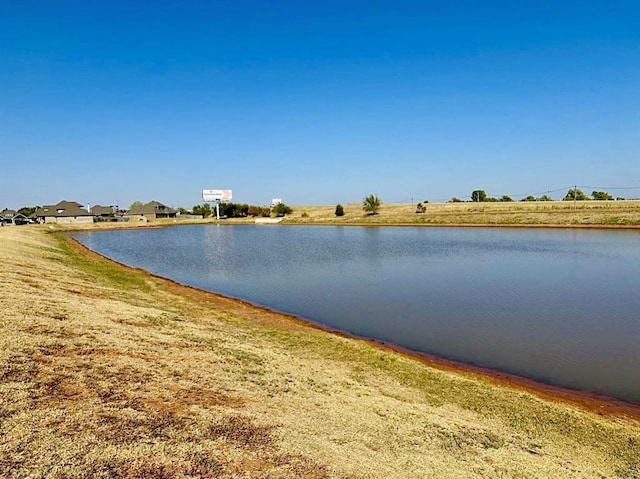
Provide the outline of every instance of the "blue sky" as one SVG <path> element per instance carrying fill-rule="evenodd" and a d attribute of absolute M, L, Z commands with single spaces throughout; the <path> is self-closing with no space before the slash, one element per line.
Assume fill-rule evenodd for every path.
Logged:
<path fill-rule="evenodd" d="M 198 204 L 202 188 L 233 189 L 234 201 L 265 205 L 275 196 L 292 205 L 351 203 L 375 192 L 383 202 L 444 201 L 456 196 L 467 199 L 475 188 L 493 195 L 525 196 L 558 189 L 550 196 L 562 198 L 568 185 L 583 185 L 586 192 L 607 187 L 614 196 L 640 197 L 640 2 L 634 1 L 421 1 L 200 1 L 0 1 L 0 161 L 4 175 L 0 189 L 0 208 L 69 201 L 127 206 L 134 201 L 158 200 L 174 207 Z"/>

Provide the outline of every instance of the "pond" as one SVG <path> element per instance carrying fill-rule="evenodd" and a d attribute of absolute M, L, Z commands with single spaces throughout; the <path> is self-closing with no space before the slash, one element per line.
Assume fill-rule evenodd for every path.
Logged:
<path fill-rule="evenodd" d="M 356 335 L 390 342 L 410 349 L 489 368 L 505 371 L 559 386 L 586 390 L 640 403 L 640 236 L 639 232 L 566 229 L 376 227 L 242 226 L 209 225 L 77 234 L 76 238 L 89 248 L 118 261 L 188 285 L 242 299 Z"/>

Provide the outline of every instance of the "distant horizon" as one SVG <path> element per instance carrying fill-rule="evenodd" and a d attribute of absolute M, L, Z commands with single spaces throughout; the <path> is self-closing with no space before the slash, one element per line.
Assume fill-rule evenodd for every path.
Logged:
<path fill-rule="evenodd" d="M 135 201 L 160 201 L 170 206 L 190 208 L 202 202 L 202 188 L 232 189 L 235 202 L 262 205 L 277 197 L 290 205 L 354 204 L 372 192 L 388 203 L 445 202 L 456 196 L 466 200 L 476 188 L 496 197 L 550 196 L 559 200 L 572 185 L 599 185 L 582 191 L 605 190 L 615 197 L 640 196 L 640 28 L 640 3 L 635 1 L 485 2 L 453 1 L 310 2 L 237 0 L 216 2 L 82 2 L 63 0 L 54 5 L 28 1 L 0 4 L 0 161 L 6 172 L 0 192 L 0 209 L 40 205 L 65 199 L 82 203 L 129 205 Z"/>
<path fill-rule="evenodd" d="M 536 199 L 545 195 L 549 196 L 554 201 L 562 201 L 569 190 L 575 187 L 583 192 L 587 197 L 591 197 L 593 191 L 603 191 L 609 193 L 613 197 L 611 201 L 621 200 L 630 201 L 640 201 L 640 196 L 625 196 L 624 192 L 640 192 L 640 187 L 612 187 L 614 188 L 573 185 L 568 187 L 522 195 L 492 194 L 485 191 L 489 197 L 499 200 L 503 196 L 508 196 L 515 202 L 521 201 L 529 196 L 534 196 Z M 135 200 L 127 204 L 112 203 L 82 202 L 72 198 L 65 197 L 53 202 L 47 202 L 36 204 L 27 204 L 11 207 L 0 203 L 0 211 L 7 209 L 16 211 L 21 208 L 52 206 L 62 201 L 76 202 L 81 204 L 84 208 L 98 206 L 116 206 L 120 209 L 126 210 L 135 202 L 139 201 L 144 204 L 154 201 L 158 201 L 174 209 L 183 208 L 189 210 L 196 206 L 212 202 L 199 201 L 189 205 L 167 202 L 160 198 L 153 198 L 146 200 Z M 466 196 L 455 195 L 445 199 L 434 199 L 415 197 L 397 201 L 388 201 L 380 197 L 382 204 L 414 204 L 426 202 L 436 204 L 449 203 L 455 198 L 465 202 L 471 202 L 471 192 Z M 324 207 L 334 206 L 339 203 L 345 205 L 362 203 L 364 197 L 358 200 L 328 203 L 291 203 L 284 200 L 282 202 L 290 206 L 313 206 Z M 233 199 L 226 203 L 247 204 L 258 206 L 267 206 L 271 204 L 271 199 L 261 203 L 254 203 Z M 552 193 L 559 193 L 553 197 Z M 605 200 L 592 200 L 596 202 Z"/>

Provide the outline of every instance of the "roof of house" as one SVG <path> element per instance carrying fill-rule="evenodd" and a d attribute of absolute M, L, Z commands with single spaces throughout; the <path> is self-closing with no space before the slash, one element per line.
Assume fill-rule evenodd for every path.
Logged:
<path fill-rule="evenodd" d="M 114 213 L 113 208 L 109 206 L 93 205 L 95 206 L 92 206 L 90 212 L 94 215 L 110 215 Z"/>
<path fill-rule="evenodd" d="M 152 201 L 143 205 L 134 205 L 126 214 L 133 215 L 158 214 L 172 214 L 177 212 L 173 209 L 157 201 Z"/>
<path fill-rule="evenodd" d="M 87 211 L 80 203 L 66 201 L 64 200 L 55 205 L 45 205 L 38 209 L 34 214 L 37 217 L 65 217 L 88 216 L 93 216 L 93 214 Z"/>
<path fill-rule="evenodd" d="M 5 219 L 12 218 L 16 215 L 16 211 L 14 210 L 10 210 L 5 208 L 4 210 L 0 212 L 0 217 L 5 218 Z"/>
<path fill-rule="evenodd" d="M 83 208 L 83 204 L 76 202 L 63 200 L 53 206 L 58 209 Z"/>

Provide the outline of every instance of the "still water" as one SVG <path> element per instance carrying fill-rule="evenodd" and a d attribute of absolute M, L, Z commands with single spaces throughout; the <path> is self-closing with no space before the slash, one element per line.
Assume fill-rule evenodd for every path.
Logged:
<path fill-rule="evenodd" d="M 93 250 L 118 261 L 193 286 L 239 298 L 361 336 L 370 337 L 455 360 L 514 373 L 556 385 L 597 392 L 640 403 L 640 236 L 637 232 L 574 230 L 464 228 L 409 228 L 269 226 L 219 226 L 212 225 L 78 234 L 77 239 Z"/>

